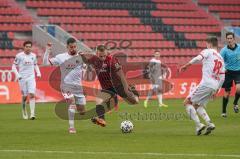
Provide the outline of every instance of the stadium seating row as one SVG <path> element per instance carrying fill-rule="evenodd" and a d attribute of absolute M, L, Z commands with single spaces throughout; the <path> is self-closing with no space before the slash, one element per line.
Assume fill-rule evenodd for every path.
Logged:
<path fill-rule="evenodd" d="M 221 27 L 219 26 L 174 26 L 174 30 L 178 32 L 193 33 L 217 33 L 221 32 Z"/>
<path fill-rule="evenodd" d="M 40 16 L 83 16 L 104 17 L 115 17 L 113 16 L 124 17 L 129 16 L 129 14 L 127 10 L 109 10 L 87 9 L 53 9 L 37 9 L 37 14 Z"/>
<path fill-rule="evenodd" d="M 207 38 L 207 34 L 203 33 L 184 33 L 186 34 L 180 33 L 138 33 L 122 33 L 116 32 L 118 33 L 100 32 L 81 32 L 83 33 L 76 32 L 72 32 L 72 35 L 78 38 L 78 39 L 97 40 L 163 40 L 165 36 L 168 39 L 178 39 L 199 40 L 204 40 Z"/>
<path fill-rule="evenodd" d="M 32 8 L 83 8 L 83 6 L 81 2 L 64 1 L 44 1 L 46 0 L 42 1 L 29 1 L 29 0 L 26 2 L 26 6 Z"/>
<path fill-rule="evenodd" d="M 0 14 L 0 23 L 31 23 L 33 22 L 32 17 L 20 16 L 1 16 Z"/>
<path fill-rule="evenodd" d="M 215 0 L 211 1 L 207 0 L 198 0 L 198 4 L 203 5 L 239 5 L 240 3 L 240 1 L 238 0 Z"/>
<path fill-rule="evenodd" d="M 61 27 L 70 32 L 152 32 L 152 28 L 150 26 L 144 25 L 76 25 L 62 24 Z"/>
<path fill-rule="evenodd" d="M 132 40 L 131 50 L 132 49 L 138 49 L 143 48 L 147 49 L 152 48 L 156 49 L 161 48 L 174 48 L 176 47 L 173 41 L 152 41 L 148 40 L 142 41 L 136 40 Z M 83 42 L 85 43 L 92 48 L 93 48 L 97 45 L 106 43 L 108 41 L 106 40 L 88 40 Z"/>
<path fill-rule="evenodd" d="M 96 40 L 124 40 L 144 40 L 142 39 L 149 40 L 163 40 L 163 35 L 160 33 L 112 33 L 106 32 L 100 33 L 102 32 L 95 33 L 92 32 L 88 33 L 73 33 L 71 34 L 79 39 Z"/>
<path fill-rule="evenodd" d="M 240 12 L 240 6 L 225 5 L 211 5 L 208 7 L 209 11 L 214 12 Z"/>
<path fill-rule="evenodd" d="M 220 22 L 215 19 L 200 19 L 196 18 L 192 19 L 182 18 L 162 18 L 162 20 L 164 24 L 173 25 L 192 25 L 207 26 L 215 25 L 216 26 L 220 25 Z"/>
<path fill-rule="evenodd" d="M 9 7 L 10 5 L 7 0 L 1 0 L 0 3 L 0 7 Z"/>
<path fill-rule="evenodd" d="M 221 19 L 240 19 L 240 12 L 236 13 L 232 12 L 219 12 L 219 15 Z"/>
<path fill-rule="evenodd" d="M 166 56 L 164 57 L 169 56 L 193 56 L 199 54 L 201 51 L 201 49 L 188 49 L 190 48 L 182 49 L 178 49 L 174 48 L 172 49 L 158 49 L 161 55 L 162 56 Z M 152 56 L 155 50 L 153 48 L 152 50 L 148 49 L 131 49 L 128 53 L 128 55 L 132 56 L 136 55 L 134 56 Z"/>
<path fill-rule="evenodd" d="M 117 24 L 115 25 L 122 24 L 129 24 L 127 25 L 134 24 L 141 24 L 140 20 L 139 18 L 129 17 L 64 17 L 60 16 L 62 17 L 50 17 L 49 19 L 49 23 L 54 23 L 52 24 L 60 23 L 77 24 Z"/>
<path fill-rule="evenodd" d="M 21 14 L 21 10 L 18 8 L 0 8 L 0 15 L 20 15 Z"/>
<path fill-rule="evenodd" d="M 172 3 L 170 4 L 174 3 L 172 4 L 180 3 L 180 4 L 189 2 L 189 0 L 151 0 L 152 2 L 159 3 Z"/>
<path fill-rule="evenodd" d="M 199 11 L 198 12 L 194 11 L 162 11 L 156 10 L 158 11 L 152 11 L 151 14 L 152 16 L 157 17 L 166 17 L 181 18 L 206 18 L 208 17 L 207 13 Z"/>
<path fill-rule="evenodd" d="M 85 2 L 86 8 L 99 9 L 99 8 L 104 9 L 118 9 L 122 10 L 120 9 L 135 10 L 145 10 L 143 9 L 151 10 L 155 9 L 155 4 L 149 2 L 149 3 L 136 2 L 132 2 L 130 3 L 126 1 L 124 2 L 115 2 L 117 1 L 111 2 L 93 2 L 89 1 L 91 2 Z"/>
<path fill-rule="evenodd" d="M 11 24 L 13 23 L 9 24 L 7 24 L 3 23 L 5 24 L 0 24 L 0 31 L 13 31 L 20 32 L 31 31 L 32 29 L 32 25 L 30 24 L 22 24 L 16 23 L 18 24 Z"/>
<path fill-rule="evenodd" d="M 196 5 L 189 3 L 185 4 L 159 4 L 155 5 L 157 6 L 157 9 L 162 10 L 166 10 L 181 11 L 197 11 L 197 9 L 198 9 Z"/>

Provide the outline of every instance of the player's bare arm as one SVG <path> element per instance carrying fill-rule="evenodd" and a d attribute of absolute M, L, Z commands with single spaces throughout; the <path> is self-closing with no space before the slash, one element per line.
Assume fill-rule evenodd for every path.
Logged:
<path fill-rule="evenodd" d="M 46 47 L 46 48 L 43 58 L 43 65 L 51 65 L 51 63 L 49 61 L 49 55 L 51 54 L 52 50 L 52 44 L 50 43 L 48 43 Z"/>

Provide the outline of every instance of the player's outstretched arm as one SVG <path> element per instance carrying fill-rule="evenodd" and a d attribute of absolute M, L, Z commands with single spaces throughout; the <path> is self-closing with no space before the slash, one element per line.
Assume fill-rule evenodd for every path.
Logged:
<path fill-rule="evenodd" d="M 80 52 L 78 52 L 78 55 L 81 56 L 82 59 L 84 63 L 88 64 L 92 64 L 92 62 L 99 59 L 97 56 L 91 53 L 87 53 L 86 51 L 86 53 Z"/>
<path fill-rule="evenodd" d="M 203 59 L 203 57 L 201 54 L 195 57 L 190 61 L 184 65 L 179 68 L 179 71 L 180 73 L 185 71 L 187 68 L 193 64 L 197 63 Z"/>
<path fill-rule="evenodd" d="M 49 42 L 46 47 L 46 50 L 43 57 L 43 65 L 48 66 L 46 65 L 51 65 L 49 61 L 49 55 L 51 52 L 52 46 Z"/>

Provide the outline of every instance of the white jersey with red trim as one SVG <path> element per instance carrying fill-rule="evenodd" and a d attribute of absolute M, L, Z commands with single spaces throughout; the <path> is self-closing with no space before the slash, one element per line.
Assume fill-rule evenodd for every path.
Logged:
<path fill-rule="evenodd" d="M 81 86 L 82 84 L 83 66 L 83 64 L 79 62 L 78 57 L 77 55 L 71 55 L 66 52 L 67 53 L 58 54 L 58 55 L 54 57 L 49 59 L 50 64 L 55 65 L 56 65 L 60 66 L 61 74 L 61 83 L 64 84 L 70 85 Z"/>
<path fill-rule="evenodd" d="M 202 79 L 200 83 L 200 85 L 206 86 L 207 87 L 212 88 L 215 90 L 219 89 L 221 86 L 225 76 L 224 62 L 222 57 L 221 56 L 216 50 L 212 49 L 204 49 L 200 54 L 202 57 Z"/>
<path fill-rule="evenodd" d="M 31 79 L 29 78 L 34 79 L 35 77 L 35 73 L 34 68 L 36 64 L 37 66 L 37 59 L 36 54 L 33 53 L 27 54 L 23 52 L 21 52 L 17 54 L 15 58 L 14 64 L 17 66 L 18 66 L 19 70 L 19 76 L 20 74 L 21 78 L 26 79 Z"/>

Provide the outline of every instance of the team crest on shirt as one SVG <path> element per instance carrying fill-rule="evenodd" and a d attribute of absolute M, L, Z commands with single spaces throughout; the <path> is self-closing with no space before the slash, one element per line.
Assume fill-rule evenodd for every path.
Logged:
<path fill-rule="evenodd" d="M 105 63 L 103 63 L 102 67 L 105 68 L 107 67 L 107 64 Z"/>
<path fill-rule="evenodd" d="M 103 63 L 102 68 L 98 71 L 101 72 L 107 72 L 107 68 L 106 70 L 107 67 L 107 64 L 105 63 Z"/>
<path fill-rule="evenodd" d="M 121 67 L 119 63 L 116 63 L 115 66 L 116 69 L 119 69 Z"/>

